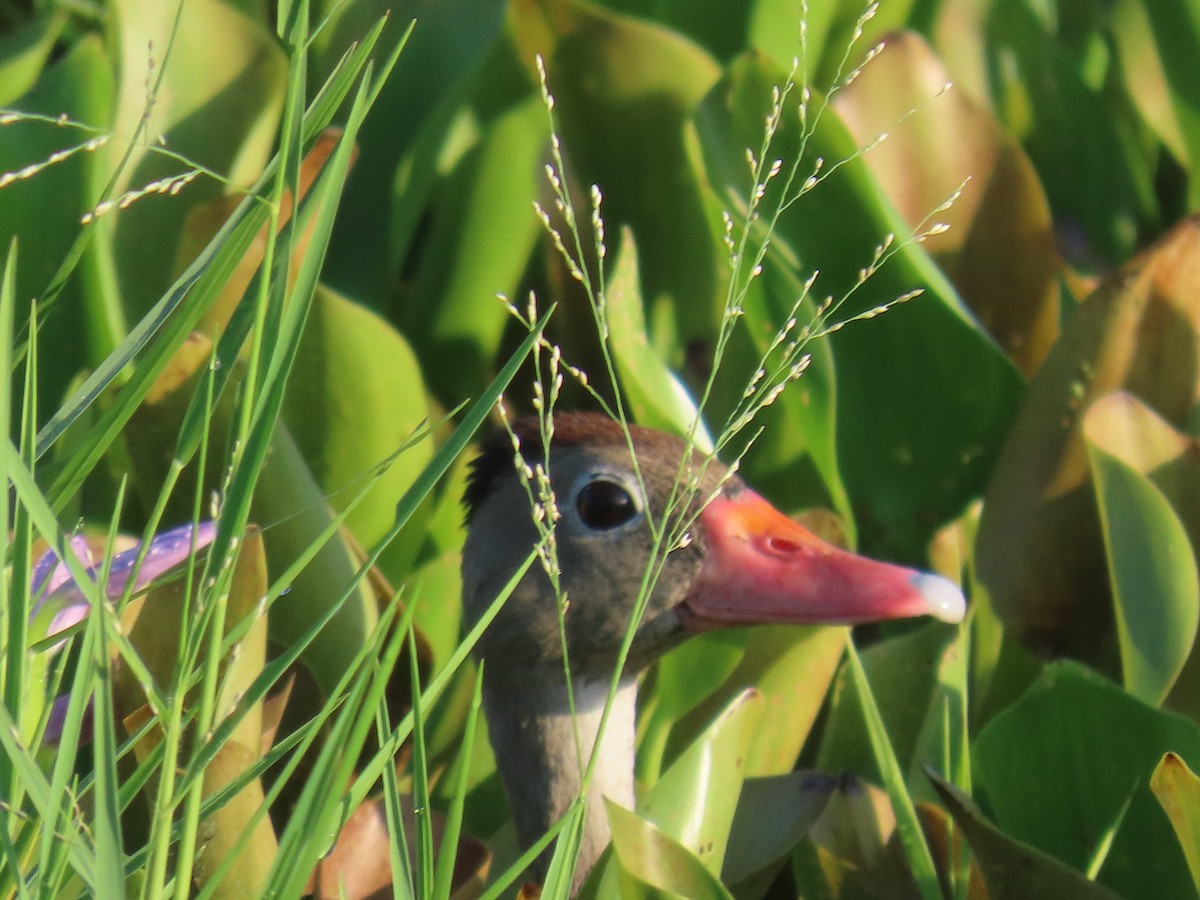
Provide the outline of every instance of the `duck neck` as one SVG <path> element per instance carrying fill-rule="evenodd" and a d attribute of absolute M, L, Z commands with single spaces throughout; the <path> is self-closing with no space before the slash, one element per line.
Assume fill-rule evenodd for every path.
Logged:
<path fill-rule="evenodd" d="M 581 793 L 583 775 L 597 741 L 609 686 L 607 679 L 573 679 L 574 715 L 562 672 L 544 673 L 528 670 L 506 677 L 494 663 L 485 666 L 483 700 L 493 750 L 511 807 L 521 845 L 526 848 L 547 832 L 563 815 Z M 635 801 L 634 782 L 636 678 L 630 677 L 621 682 L 599 742 L 599 755 L 588 790 L 583 836 L 572 892 L 576 892 L 611 838 L 603 797 L 632 809 Z M 551 846 L 532 867 L 534 878 L 543 879 L 552 854 Z"/>

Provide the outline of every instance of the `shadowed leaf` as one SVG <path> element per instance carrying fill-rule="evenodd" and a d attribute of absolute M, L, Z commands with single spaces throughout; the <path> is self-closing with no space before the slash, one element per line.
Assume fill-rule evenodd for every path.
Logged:
<path fill-rule="evenodd" d="M 973 313 L 1027 377 L 1034 373 L 1059 334 L 1058 260 L 1048 205 L 1036 172 L 1015 138 L 960 89 L 941 94 L 952 76 L 919 35 L 908 31 L 886 36 L 881 54 L 864 68 L 862 75 L 836 96 L 835 107 L 857 142 L 865 146 L 886 132 L 889 137 L 866 155 L 864 160 L 910 228 L 916 228 L 961 185 L 964 189 L 952 207 L 936 215 L 950 230 L 930 238 L 924 246 L 950 278 Z"/>
<path fill-rule="evenodd" d="M 972 772 L 976 795 L 989 811 L 998 829 L 1082 872 L 1093 858 L 1102 839 L 1119 820 L 1120 824 L 1097 879 L 1124 896 L 1138 896 L 1152 883 L 1156 899 L 1194 898 L 1193 882 L 1167 820 L 1146 783 L 1164 753 L 1172 750 L 1192 761 L 1200 760 L 1200 727 L 1195 722 L 1156 710 L 1132 697 L 1110 681 L 1074 662 L 1052 663 L 1022 697 L 991 720 L 975 739 Z"/>
<path fill-rule="evenodd" d="M 984 818 L 970 798 L 953 785 L 929 771 L 928 776 L 940 798 L 966 836 L 987 886 L 988 900 L 1028 900 L 1035 897 L 1056 898 L 1063 900 L 1118 900 L 1117 894 L 1057 860 L 1010 837 Z"/>
<path fill-rule="evenodd" d="M 1032 383 L 988 485 L 976 546 L 978 573 L 1009 633 L 1043 654 L 1077 656 L 1108 672 L 1117 672 L 1117 652 L 1103 547 L 1082 431 L 1084 413 L 1097 398 L 1123 388 L 1176 426 L 1186 422 L 1200 391 L 1200 217 L 1181 222 L 1168 236 L 1129 263 L 1080 306 Z"/>

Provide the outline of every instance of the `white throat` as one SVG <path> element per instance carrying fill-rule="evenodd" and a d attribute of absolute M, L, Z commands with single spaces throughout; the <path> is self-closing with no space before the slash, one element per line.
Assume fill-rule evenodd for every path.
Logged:
<path fill-rule="evenodd" d="M 575 716 L 571 714 L 562 678 L 538 678 L 531 672 L 521 679 L 489 678 L 485 663 L 484 704 L 495 758 L 509 799 L 521 844 L 528 847 L 557 822 L 581 793 L 583 776 L 598 736 L 608 693 L 608 681 L 574 682 Z M 574 890 L 578 888 L 611 838 L 603 797 L 631 809 L 634 805 L 635 731 L 637 680 L 633 676 L 620 683 L 599 743 L 599 754 L 587 794 L 587 810 Z M 535 876 L 542 877 L 551 855 L 548 851 L 533 868 Z"/>

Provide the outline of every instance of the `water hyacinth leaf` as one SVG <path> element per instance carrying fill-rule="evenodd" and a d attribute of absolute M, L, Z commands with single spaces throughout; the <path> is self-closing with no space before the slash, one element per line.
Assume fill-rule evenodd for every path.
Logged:
<path fill-rule="evenodd" d="M 1008 129 L 1018 136 L 1040 176 L 1056 218 L 1063 223 L 1068 257 L 1101 258 L 1113 263 L 1129 258 L 1140 234 L 1154 218 L 1157 203 L 1152 182 L 1154 165 L 1140 141 L 1125 139 L 1120 107 L 1104 85 L 1086 51 L 1114 40 L 1098 27 L 1098 19 L 1080 23 L 1072 41 L 1065 41 L 1050 17 L 1043 18 L 1028 4 L 1017 4 L 1003 15 L 988 16 L 985 51 L 989 60 L 1005 59 L 1006 64 L 995 69 L 989 84 L 994 105 Z"/>
<path fill-rule="evenodd" d="M 771 873 L 808 833 L 824 810 L 838 782 L 835 778 L 818 772 L 798 771 L 780 775 L 746 779 L 743 783 L 734 820 L 731 827 L 725 861 L 721 874 L 724 882 L 735 887 L 764 872 Z"/>
<path fill-rule="evenodd" d="M 347 537 L 340 536 L 313 549 L 313 543 L 335 520 L 326 493 L 317 482 L 284 423 L 277 423 L 270 450 L 261 471 L 252 507 L 255 521 L 274 523 L 263 535 L 268 558 L 279 572 L 301 558 L 312 558 L 275 602 L 276 613 L 270 617 L 271 640 L 287 645 L 299 637 L 335 603 L 358 568 Z M 133 474 L 148 503 L 153 501 L 167 476 L 171 462 L 170 452 L 211 356 L 211 340 L 194 332 L 163 370 L 126 429 L 125 446 L 134 463 Z M 378 619 L 378 601 L 364 580 L 304 654 L 304 662 L 325 691 L 333 688 L 352 655 Z M 204 469 L 208 479 L 202 493 L 218 490 L 222 470 L 219 454 L 234 419 L 234 392 L 230 391 L 208 414 L 205 425 L 209 432 L 210 457 Z M 195 465 L 185 468 L 167 509 L 182 516 L 197 491 Z M 357 494 L 362 485 L 354 485 L 347 495 Z M 239 363 L 233 378 L 243 377 Z"/>
<path fill-rule="evenodd" d="M 974 315 L 1026 376 L 1032 375 L 1059 334 L 1058 258 L 1049 208 L 1036 172 L 1014 137 L 1002 129 L 989 112 L 961 90 L 944 91 L 952 76 L 921 36 L 907 31 L 885 36 L 882 52 L 865 67 L 861 76 L 835 96 L 834 106 L 857 143 L 865 147 L 886 132 L 889 137 L 865 155 L 865 162 L 909 227 L 916 228 L 961 185 L 963 191 L 951 207 L 937 215 L 950 229 L 925 241 L 925 248 L 946 273 Z"/>
<path fill-rule="evenodd" d="M 967 795 L 931 771 L 928 776 L 939 797 L 965 835 L 987 886 L 987 896 L 992 900 L 1026 900 L 1033 897 L 1052 897 L 1064 900 L 1118 900 L 1119 895 L 1051 856 L 1014 839 L 987 820 Z"/>
<path fill-rule="evenodd" d="M 262 895 L 278 846 L 266 805 L 262 782 L 257 778 L 251 780 L 218 808 L 200 821 L 194 875 L 197 882 L 215 900 L 231 900 Z M 228 739 L 204 769 L 203 795 L 208 799 L 226 789 L 256 763 L 260 756 L 257 745 L 252 748 Z"/>
<path fill-rule="evenodd" d="M 241 543 L 226 605 L 226 631 L 234 629 L 247 616 L 255 617 L 245 636 L 223 662 L 223 692 L 217 697 L 217 716 L 230 715 L 248 686 L 259 676 L 266 658 L 267 623 L 258 606 L 267 588 L 266 566 L 261 535 L 252 529 Z M 122 611 L 121 624 L 139 658 L 161 690 L 169 690 L 181 673 L 177 672 L 181 642 L 192 626 L 182 618 L 190 612 L 195 622 L 197 585 L 182 577 L 152 585 L 149 591 L 134 597 Z M 119 714 L 125 715 L 145 705 L 147 695 L 134 669 L 118 661 L 114 668 L 113 690 Z M 261 703 L 245 710 L 231 738 L 244 746 L 257 749 L 262 745 Z M 161 545 L 152 544 L 147 559 L 187 554 L 193 534 L 190 525 L 160 536 Z M 196 531 L 197 541 L 202 535 L 210 544 L 215 534 L 214 523 L 203 523 L 204 532 Z M 149 585 L 151 576 L 141 576 Z M 136 549 L 125 553 L 136 557 Z M 196 567 L 196 579 L 203 568 Z M 189 586 L 193 594 L 187 597 Z"/>
<path fill-rule="evenodd" d="M 807 74 L 809 84 L 813 83 L 838 7 L 838 3 L 809 3 L 804 0 L 754 0 L 747 31 L 750 46 L 765 55 L 778 68 L 785 71 L 789 70 L 794 59 L 802 67 L 798 75 Z M 800 42 L 801 25 L 804 21 L 804 46 Z"/>
<path fill-rule="evenodd" d="M 1135 471 L 1147 477 L 1162 494 L 1187 533 L 1193 550 L 1200 545 L 1200 440 L 1181 432 L 1134 396 L 1123 391 L 1101 397 L 1088 408 L 1084 425 L 1087 439 Z M 1188 656 L 1185 668 L 1177 679 L 1165 704 L 1174 711 L 1195 716 L 1200 710 L 1200 682 L 1190 674 L 1191 669 L 1200 664 L 1200 658 L 1194 653 Z M 1181 638 L 1194 632 L 1188 631 Z"/>
<path fill-rule="evenodd" d="M 224 176 L 237 188 L 250 188 L 269 160 L 282 107 L 286 75 L 286 59 L 272 33 L 223 2 L 205 0 L 182 7 L 176 28 L 176 9 L 144 0 L 120 0 L 114 12 L 121 27 L 115 30 L 122 64 L 113 129 L 126 138 L 113 140 L 104 153 L 111 172 L 123 155 L 147 107 L 147 77 L 153 85 L 161 75 L 162 84 L 146 125 L 146 137 L 165 136 L 171 149 Z M 124 315 L 136 320 L 148 310 L 169 285 L 174 274 L 162 261 L 175 259 L 188 211 L 226 191 L 226 186 L 202 177 L 172 197 L 149 197 L 133 204 L 102 231 L 107 251 L 110 240 L 117 284 L 103 285 L 89 299 L 94 315 L 117 327 Z M 116 186 L 116 193 L 138 189 L 154 180 L 185 174 L 188 169 L 178 161 L 148 151 L 149 141 L 136 147 Z M 218 44 L 209 39 L 212 32 L 224 36 Z M 158 58 L 169 45 L 170 58 Z"/>
<path fill-rule="evenodd" d="M 847 774 L 836 778 L 821 814 L 810 830 L 809 836 L 822 861 L 824 879 L 834 884 L 843 883 L 851 896 L 862 892 L 869 883 L 911 885 L 911 877 L 899 853 L 893 852 L 896 832 L 896 817 L 886 791 L 872 783 Z M 910 889 L 915 893 L 915 884 Z"/>
<path fill-rule="evenodd" d="M 938 675 L 945 656 L 952 651 L 955 630 L 939 624 L 927 624 L 905 634 L 883 640 L 862 651 L 860 655 L 893 748 L 902 768 L 911 773 L 921 731 L 931 715 L 941 719 L 943 710 Z M 831 694 L 830 717 L 823 735 L 816 766 L 823 771 L 849 771 L 872 780 L 878 780 L 879 772 L 863 718 L 862 703 L 849 672 L 843 669 Z M 907 780 L 912 790 L 916 785 L 912 777 Z"/>
<path fill-rule="evenodd" d="M 14 108 L 53 119 L 62 115 L 87 127 L 59 126 L 49 122 L 23 121 L 4 125 L 0 151 L 0 173 L 13 173 L 45 161 L 53 154 L 87 142 L 109 123 L 112 113 L 113 78 L 111 64 L 99 37 L 81 39 L 48 68 L 29 91 L 13 101 Z M 7 248 L 13 237 L 19 235 L 22 263 L 16 275 L 16 296 L 22 298 L 41 297 L 81 230 L 80 219 L 89 209 L 101 177 L 96 153 L 80 151 L 34 175 L 5 185 L 0 206 L 0 246 Z M 39 361 L 39 422 L 48 412 L 47 406 L 58 401 L 81 366 L 87 363 L 87 344 L 78 338 L 84 310 L 81 281 L 69 282 L 52 307 L 43 310 L 39 329 L 44 345 L 59 348 Z"/>
<path fill-rule="evenodd" d="M 1090 419 L 1085 420 L 1085 434 L 1106 549 L 1125 687 L 1136 697 L 1155 706 L 1163 701 L 1177 679 L 1192 648 L 1200 618 L 1200 583 L 1191 541 L 1168 501 L 1149 479 L 1104 450 L 1091 433 Z"/>
<path fill-rule="evenodd" d="M 826 341 L 815 341 L 805 347 L 807 362 L 800 380 L 759 413 L 752 429 L 762 428 L 745 460 L 744 475 L 762 492 L 787 509 L 832 508 L 840 518 L 837 531 L 829 540 L 850 548 L 858 542 L 853 509 L 843 479 L 837 451 L 837 377 L 831 345 Z M 740 348 L 735 335 L 730 356 L 745 361 L 767 359 L 765 368 L 773 368 L 773 357 L 767 354 L 780 328 L 788 321 L 798 297 L 805 297 L 796 314 L 798 330 L 816 318 L 816 303 L 798 273 L 789 266 L 771 266 L 752 283 L 745 300 L 744 337 L 752 347 Z M 719 381 L 714 394 L 720 404 L 724 380 L 736 393 L 725 402 L 737 405 L 746 386 L 730 378 Z M 809 463 L 818 478 L 809 472 Z"/>
<path fill-rule="evenodd" d="M 1200 158 L 1200 99 L 1191 73 L 1189 48 L 1200 38 L 1200 10 L 1186 2 L 1143 4 L 1128 0 L 1121 0 L 1115 6 L 1112 33 L 1121 62 L 1125 83 L 1139 111 L 1182 165 L 1189 167 L 1192 173 L 1189 179 L 1189 205 L 1194 208 L 1200 200 L 1200 179 L 1195 176 L 1195 167 Z"/>
<path fill-rule="evenodd" d="M 1120 824 L 1097 880 L 1123 896 L 1138 896 L 1152 883 L 1157 899 L 1194 898 L 1192 878 L 1168 822 L 1147 783 L 1163 754 L 1172 750 L 1193 763 L 1200 759 L 1200 727 L 1195 722 L 1153 709 L 1103 677 L 1071 661 L 1048 665 L 1039 679 L 1019 699 L 987 723 L 974 742 L 972 773 L 978 798 L 989 809 L 996 826 L 1012 838 L 1045 853 L 1082 872 L 1096 852 L 1098 842 L 1120 818 Z"/>
<path fill-rule="evenodd" d="M 1181 848 L 1184 853 L 1196 888 L 1200 891 L 1200 780 L 1177 753 L 1167 752 L 1162 758 L 1150 779 L 1150 787 L 1170 820 Z"/>
<path fill-rule="evenodd" d="M 612 350 L 624 396 L 638 424 L 688 436 L 694 428 L 695 447 L 702 453 L 712 453 L 713 442 L 688 391 L 657 353 L 647 334 L 643 300 L 639 284 L 639 257 L 632 230 L 621 228 L 616 263 L 608 281 L 607 306 Z"/>
<path fill-rule="evenodd" d="M 662 770 L 674 727 L 680 720 L 726 681 L 739 664 L 745 647 L 745 632 L 719 631 L 697 636 L 669 652 L 656 665 L 653 679 L 639 690 L 639 707 L 642 720 L 639 726 L 641 733 L 637 763 L 637 778 L 644 784 L 653 785 Z M 705 727 L 711 719 L 710 715 L 704 722 Z M 734 700 L 730 697 L 723 706 Z"/>
<path fill-rule="evenodd" d="M 379 45 L 386 54 L 401 40 L 414 16 L 418 21 L 391 76 L 384 85 L 359 136 L 360 157 L 343 195 L 344 216 L 352 216 L 352 221 L 339 222 L 331 242 L 325 280 L 330 286 L 381 312 L 391 304 L 402 262 L 392 251 L 398 225 L 429 210 L 422 186 L 408 194 L 402 182 L 418 141 L 427 140 L 425 129 L 432 124 L 435 138 L 428 141 L 439 156 L 444 137 L 435 132 L 448 127 L 455 117 L 444 113 L 480 79 L 492 77 L 483 71 L 504 27 L 506 4 L 498 0 L 451 0 L 431 6 L 410 0 L 398 4 L 376 0 L 355 4 L 321 3 L 321 16 L 330 15 L 330 22 L 313 35 L 313 71 L 323 78 L 360 37 L 368 25 L 387 15 Z M 489 285 L 485 297 L 490 299 L 502 285 Z"/>
<path fill-rule="evenodd" d="M 1119 663 L 1103 544 L 1083 436 L 1084 414 L 1099 397 L 1124 389 L 1177 427 L 1185 423 L 1200 397 L 1200 375 L 1193 364 L 1200 333 L 1200 217 L 1186 220 L 1103 283 L 1076 311 L 1030 386 L 988 485 L 976 545 L 977 572 L 1009 634 L 1042 654 L 1069 654 L 1116 676 Z M 1187 510 L 1188 504 L 1175 501 L 1176 509 Z"/>
<path fill-rule="evenodd" d="M 364 546 L 374 546 L 394 522 L 396 504 L 433 455 L 429 440 L 410 446 L 381 473 L 373 477 L 373 469 L 407 442 L 429 415 L 421 369 L 406 339 L 378 315 L 322 286 L 317 288 L 288 388 L 282 416 L 323 493 L 336 510 L 343 510 L 367 478 L 376 478 L 370 491 L 350 512 L 345 523 Z"/>
<path fill-rule="evenodd" d="M 721 72 L 707 52 L 672 30 L 572 0 L 530 0 L 513 5 L 513 33 L 521 62 L 532 69 L 535 53 L 546 61 L 550 91 L 556 98 L 555 114 L 570 169 L 566 177 L 576 183 L 601 187 L 607 232 L 614 235 L 622 225 L 632 228 L 640 259 L 640 279 L 649 322 L 658 322 L 660 309 L 680 336 L 673 353 L 694 338 L 706 340 L 715 332 L 719 310 L 716 304 L 718 249 L 706 226 L 700 185 L 683 146 L 685 121 Z M 652 334 L 656 346 L 661 336 Z"/>
<path fill-rule="evenodd" d="M 215 300 L 204 313 L 196 328 L 215 340 L 224 333 L 260 267 L 268 244 L 270 225 L 266 224 L 260 230 L 225 282 Z M 226 195 L 192 207 L 185 220 L 176 256 L 178 266 L 185 265 L 207 245 L 223 224 L 234 212 L 241 199 L 239 195 Z M 304 198 L 336 149 L 341 133 L 338 128 L 326 128 L 316 139 L 300 163 L 297 187 L 299 198 Z M 316 219 L 314 215 L 300 234 L 295 236 L 288 277 L 294 281 L 297 264 L 306 255 Z M 285 189 L 280 204 L 278 227 L 282 230 L 295 210 L 295 200 L 290 190 Z"/>
<path fill-rule="evenodd" d="M 1133 394 L 1121 391 L 1102 396 L 1088 408 L 1084 421 L 1085 438 L 1134 470 L 1149 478 L 1168 501 L 1196 546 L 1200 546 L 1200 455 L 1200 438 L 1192 437 L 1179 430 Z"/>
<path fill-rule="evenodd" d="M 848 161 L 809 191 L 781 217 L 774 240 L 786 246 L 800 272 L 821 269 L 813 290 L 818 297 L 848 295 L 846 302 L 834 311 L 829 324 L 868 312 L 921 288 L 925 293 L 869 322 L 855 323 L 838 332 L 832 342 L 837 375 L 837 437 L 842 475 L 862 525 L 861 536 L 875 552 L 920 558 L 933 525 L 957 512 L 970 494 L 979 489 L 1015 407 L 1021 377 L 964 310 L 954 290 L 918 244 L 895 243 L 892 258 L 860 286 L 862 272 L 889 235 L 905 235 L 906 228 L 855 151 L 857 146 L 832 113 L 823 114 L 805 145 L 795 100 L 798 90 L 789 95 L 770 155 L 787 161 L 801 157 L 797 188 L 822 158 L 826 170 L 839 160 Z M 745 147 L 761 144 L 763 110 L 770 109 L 772 89 L 784 76 L 760 58 L 742 56 L 732 63 L 725 77 L 699 108 L 695 121 L 705 163 L 718 194 L 734 211 L 748 208 Z M 769 186 L 763 208 L 773 209 L 779 187 Z"/>
<path fill-rule="evenodd" d="M 54 13 L 40 15 L 10 30 L 0 38 L 0 106 L 7 106 L 34 86 L 67 20 L 65 15 Z"/>
<path fill-rule="evenodd" d="M 405 332 L 421 352 L 424 369 L 438 395 L 449 404 L 476 392 L 488 379 L 510 317 L 504 305 L 494 299 L 497 293 L 513 296 L 541 230 L 531 207 L 541 187 L 541 166 L 548 137 L 546 113 L 539 96 L 527 96 L 485 123 L 478 141 L 458 162 L 439 187 L 438 203 L 429 211 L 433 221 L 421 226 L 419 264 L 401 299 Z"/>
<path fill-rule="evenodd" d="M 618 864 L 622 897 L 641 898 L 680 895 L 699 900 L 728 900 L 732 897 L 710 870 L 686 848 L 659 829 L 650 821 L 605 799 L 613 837 L 614 858 Z"/>
<path fill-rule="evenodd" d="M 697 733 L 727 704 L 749 684 L 763 695 L 772 714 L 764 717 L 756 730 L 746 756 L 745 770 L 748 777 L 782 774 L 791 771 L 824 703 L 824 699 L 844 652 L 846 629 L 839 627 L 818 627 L 779 625 L 751 628 L 739 664 L 720 687 L 678 724 L 672 737 L 674 743 Z"/>
<path fill-rule="evenodd" d="M 764 699 L 756 690 L 748 689 L 733 700 L 712 724 L 670 767 L 639 803 L 639 813 L 672 838 L 691 851 L 714 876 L 719 876 L 724 862 L 726 844 L 737 806 L 743 778 L 746 753 L 751 738 L 766 712 Z"/>

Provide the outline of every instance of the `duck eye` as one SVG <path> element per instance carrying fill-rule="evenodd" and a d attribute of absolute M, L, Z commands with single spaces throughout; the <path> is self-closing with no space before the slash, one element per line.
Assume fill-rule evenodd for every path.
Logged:
<path fill-rule="evenodd" d="M 582 522 L 591 529 L 601 531 L 614 529 L 632 520 L 639 512 L 639 508 L 626 488 L 614 481 L 603 478 L 596 478 L 583 485 L 576 497 L 576 508 Z"/>

